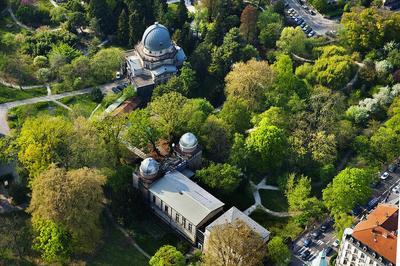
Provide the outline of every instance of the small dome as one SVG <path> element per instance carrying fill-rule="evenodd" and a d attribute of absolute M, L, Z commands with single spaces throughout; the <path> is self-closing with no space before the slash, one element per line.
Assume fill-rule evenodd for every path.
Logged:
<path fill-rule="evenodd" d="M 160 24 L 156 21 L 155 24 L 147 28 L 144 33 L 142 39 L 142 43 L 146 49 L 150 51 L 150 52 L 154 52 L 164 50 L 170 48 L 172 44 L 170 35 L 168 29 L 164 26 Z"/>
<path fill-rule="evenodd" d="M 190 152 L 195 150 L 197 146 L 198 142 L 198 141 L 195 135 L 189 132 L 182 135 L 182 137 L 180 139 L 179 144 L 182 151 L 186 152 Z"/>
<path fill-rule="evenodd" d="M 143 160 L 140 165 L 140 173 L 144 176 L 149 176 L 157 174 L 159 170 L 159 165 L 157 161 L 150 157 Z"/>

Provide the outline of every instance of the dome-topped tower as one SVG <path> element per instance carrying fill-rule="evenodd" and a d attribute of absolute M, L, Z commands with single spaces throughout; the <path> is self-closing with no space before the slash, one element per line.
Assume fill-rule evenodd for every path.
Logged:
<path fill-rule="evenodd" d="M 186 133 L 180 138 L 179 145 L 181 150 L 185 153 L 190 153 L 196 150 L 198 143 L 198 141 L 195 135 L 189 132 L 187 133 Z"/>
<path fill-rule="evenodd" d="M 143 160 L 140 165 L 140 174 L 145 177 L 150 176 L 156 175 L 158 173 L 159 169 L 159 165 L 157 161 L 150 157 Z"/>
<path fill-rule="evenodd" d="M 173 46 L 169 32 L 167 28 L 157 22 L 154 23 L 154 24 L 146 29 L 143 35 L 142 40 L 143 47 L 144 47 L 146 52 L 150 54 L 162 54 L 174 47 Z"/>

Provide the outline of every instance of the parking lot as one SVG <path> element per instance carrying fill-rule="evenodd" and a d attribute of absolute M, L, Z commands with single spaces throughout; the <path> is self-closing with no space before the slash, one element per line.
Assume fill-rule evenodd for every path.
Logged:
<path fill-rule="evenodd" d="M 296 12 L 298 17 L 304 20 L 304 21 L 312 30 L 316 32 L 317 35 L 323 35 L 329 32 L 338 30 L 339 25 L 338 21 L 324 18 L 322 15 L 305 2 L 304 1 L 304 5 L 297 0 L 286 0 L 287 6 L 286 11 L 292 7 Z M 307 9 L 306 9 L 302 6 L 307 6 Z"/>
<path fill-rule="evenodd" d="M 310 232 L 299 239 L 294 243 L 292 251 L 292 261 L 291 265 L 295 266 L 299 266 L 311 261 L 325 248 L 331 247 L 332 251 L 328 255 L 329 258 L 336 253 L 338 248 L 333 244 L 337 238 L 334 233 L 333 227 L 331 226 L 316 239 L 312 239 L 312 233 L 317 231 L 321 228 L 321 223 L 312 230 Z M 369 203 L 365 206 L 360 207 L 358 212 L 356 214 L 356 220 L 361 220 L 363 216 L 367 215 L 378 203 L 387 203 L 396 204 L 399 202 L 400 186 L 400 159 L 395 170 L 391 171 L 387 170 L 377 174 L 378 178 L 377 177 L 378 182 L 373 185 L 373 192 Z M 311 239 L 312 241 L 308 247 L 305 247 L 305 239 Z M 306 259 L 302 259 L 301 255 L 308 250 L 309 254 Z M 380 178 L 386 171 L 388 175 L 384 180 Z"/>

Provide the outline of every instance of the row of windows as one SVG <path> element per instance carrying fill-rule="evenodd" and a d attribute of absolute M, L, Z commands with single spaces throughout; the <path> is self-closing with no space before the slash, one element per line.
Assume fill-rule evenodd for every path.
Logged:
<path fill-rule="evenodd" d="M 192 233 L 193 226 L 192 225 L 190 222 L 187 222 L 186 218 L 182 217 L 180 220 L 180 214 L 176 213 L 175 216 L 175 220 L 179 225 L 179 223 L 190 232 Z M 170 207 L 164 204 L 164 212 L 165 212 L 170 216 L 169 208 Z M 152 200 L 155 205 L 156 201 L 156 198 L 153 194 L 152 199 Z"/>

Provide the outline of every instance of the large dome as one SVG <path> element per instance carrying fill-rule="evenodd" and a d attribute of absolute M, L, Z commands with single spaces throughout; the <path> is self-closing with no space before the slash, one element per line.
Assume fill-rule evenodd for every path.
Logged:
<path fill-rule="evenodd" d="M 186 152 L 190 152 L 194 151 L 197 147 L 198 141 L 195 135 L 189 132 L 187 133 L 186 133 L 180 138 L 179 145 L 182 151 Z"/>
<path fill-rule="evenodd" d="M 155 24 L 147 28 L 144 33 L 142 39 L 142 43 L 147 50 L 151 52 L 161 51 L 170 48 L 172 44 L 170 35 L 168 29 L 164 26 L 160 24 L 156 21 Z"/>
<path fill-rule="evenodd" d="M 157 161 L 152 158 L 147 158 L 143 160 L 140 165 L 140 171 L 143 176 L 151 176 L 157 174 L 159 170 L 159 165 Z"/>

